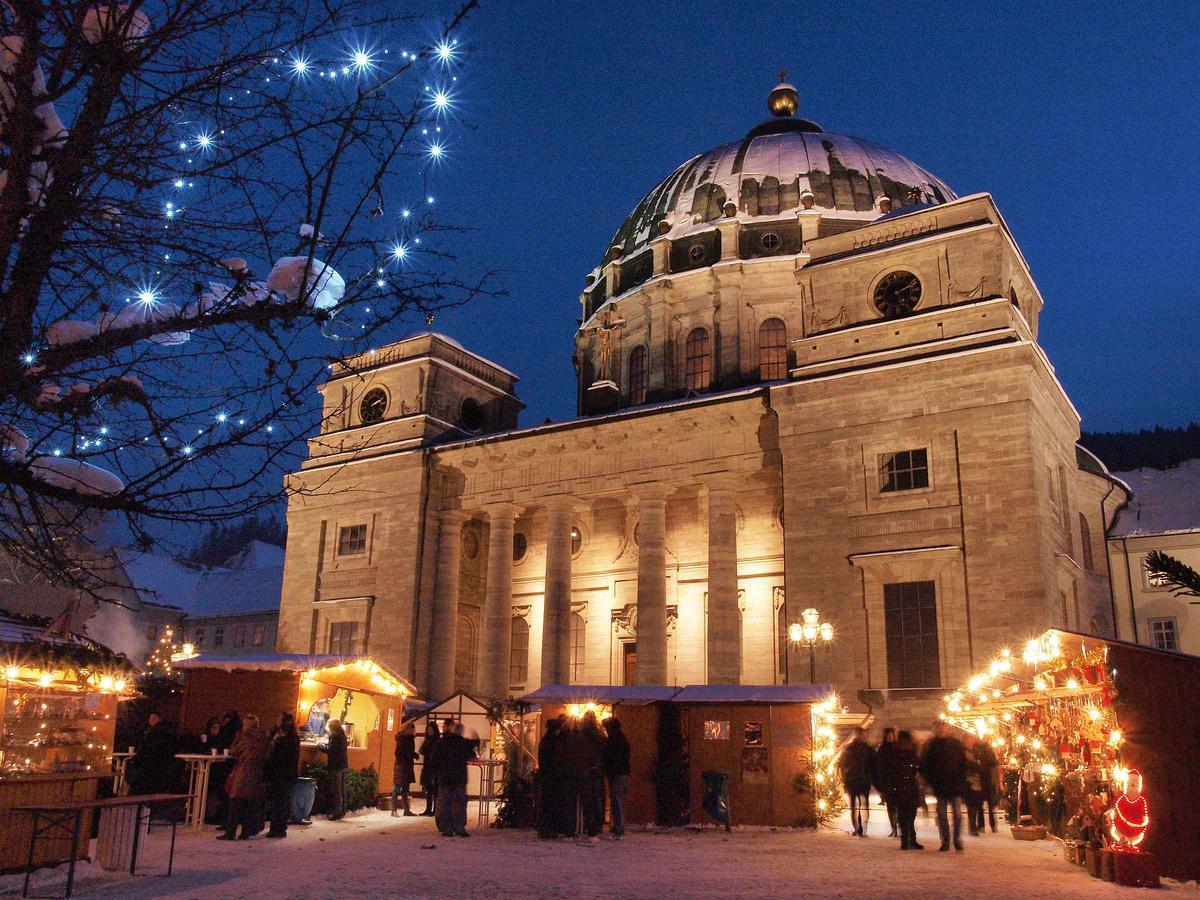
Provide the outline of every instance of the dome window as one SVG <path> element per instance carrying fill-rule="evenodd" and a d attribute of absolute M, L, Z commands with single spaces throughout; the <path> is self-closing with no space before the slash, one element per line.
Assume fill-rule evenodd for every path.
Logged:
<path fill-rule="evenodd" d="M 647 351 L 645 345 L 638 345 L 630 352 L 628 364 L 628 399 L 630 405 L 638 405 L 645 403 L 647 394 Z"/>
<path fill-rule="evenodd" d="M 911 314 L 920 302 L 922 290 L 920 281 L 914 274 L 904 271 L 895 271 L 884 276 L 877 285 L 874 292 L 873 301 L 876 308 L 885 318 L 897 318 Z"/>
<path fill-rule="evenodd" d="M 782 240 L 778 234 L 774 232 L 766 232 L 760 236 L 759 241 L 761 248 L 769 253 L 773 253 L 778 250 L 782 243 Z"/>
<path fill-rule="evenodd" d="M 483 410 L 479 402 L 469 397 L 463 399 L 460 407 L 459 422 L 464 429 L 470 432 L 478 432 L 483 424 Z"/>
<path fill-rule="evenodd" d="M 692 330 L 687 337 L 685 347 L 685 388 L 690 391 L 700 391 L 710 387 L 712 376 L 712 363 L 709 334 L 705 328 L 699 327 Z"/>
<path fill-rule="evenodd" d="M 759 377 L 761 381 L 774 381 L 786 378 L 788 369 L 787 336 L 785 323 L 780 318 L 771 318 L 763 322 L 759 328 Z"/>
<path fill-rule="evenodd" d="M 361 424 L 373 424 L 383 419 L 388 406 L 388 398 L 386 392 L 381 388 L 373 388 L 367 392 L 360 403 L 359 410 Z"/>

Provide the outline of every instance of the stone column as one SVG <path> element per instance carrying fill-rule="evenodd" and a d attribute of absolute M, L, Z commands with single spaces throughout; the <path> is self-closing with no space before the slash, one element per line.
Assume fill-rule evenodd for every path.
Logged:
<path fill-rule="evenodd" d="M 436 701 L 448 696 L 454 691 L 457 650 L 457 627 L 460 580 L 462 529 L 468 517 L 462 510 L 447 510 L 440 513 L 438 533 L 439 537 L 429 650 L 429 681 L 425 695 L 431 700 Z"/>
<path fill-rule="evenodd" d="M 495 504 L 487 508 L 490 530 L 488 552 L 488 569 L 483 614 L 483 630 L 481 644 L 479 690 L 486 698 L 497 699 L 507 697 L 511 642 L 513 542 L 514 522 L 521 509 L 511 504 Z"/>
<path fill-rule="evenodd" d="M 569 683 L 571 595 L 572 577 L 571 499 L 564 497 L 552 497 L 547 502 L 547 535 L 540 677 L 542 685 Z"/>
<path fill-rule="evenodd" d="M 737 519 L 733 478 L 723 478 L 708 485 L 708 592 L 707 615 L 707 682 L 711 684 L 736 684 L 741 681 L 741 618 L 738 600 L 737 549 L 736 537 Z"/>
<path fill-rule="evenodd" d="M 669 489 L 666 485 L 644 485 L 635 489 L 639 503 L 639 516 L 637 534 L 639 550 L 637 608 L 637 683 L 642 684 L 665 685 L 668 679 L 668 659 L 666 585 L 665 519 L 666 499 Z"/>

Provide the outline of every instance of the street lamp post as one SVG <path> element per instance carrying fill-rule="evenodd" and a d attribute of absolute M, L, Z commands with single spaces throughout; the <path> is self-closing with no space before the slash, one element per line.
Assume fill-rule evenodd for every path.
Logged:
<path fill-rule="evenodd" d="M 816 669 L 815 664 L 815 648 L 820 641 L 827 647 L 833 640 L 833 629 L 831 624 L 827 622 L 820 622 L 820 614 L 815 608 L 807 608 L 801 614 L 802 622 L 788 625 L 788 638 L 794 644 L 808 647 L 810 651 L 810 684 L 815 684 Z"/>

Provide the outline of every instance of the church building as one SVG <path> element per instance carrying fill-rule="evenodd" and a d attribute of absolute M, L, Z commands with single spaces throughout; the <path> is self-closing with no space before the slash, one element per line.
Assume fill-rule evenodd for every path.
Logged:
<path fill-rule="evenodd" d="M 688 159 L 639 201 L 586 277 L 575 344 L 578 418 L 519 428 L 518 376 L 445 335 L 425 331 L 335 365 L 322 389 L 324 417 L 303 464 L 289 479 L 288 539 L 278 636 L 280 651 L 369 654 L 412 680 L 428 700 L 462 689 L 485 699 L 519 695 L 546 684 L 833 683 L 845 703 L 895 722 L 927 723 L 944 697 L 1007 643 L 1017 648 L 1050 626 L 1111 636 L 1115 617 L 1105 565 L 1105 533 L 1129 491 L 1078 443 L 1081 421 L 1037 339 L 1043 297 L 990 194 L 959 196 L 939 178 L 893 150 L 800 119 L 796 88 L 781 82 L 768 96 L 771 117 L 736 140 Z M 833 639 L 803 638 L 805 613 Z"/>

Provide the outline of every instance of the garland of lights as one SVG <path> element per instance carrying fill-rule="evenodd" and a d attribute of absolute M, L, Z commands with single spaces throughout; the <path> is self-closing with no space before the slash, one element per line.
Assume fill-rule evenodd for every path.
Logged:
<path fill-rule="evenodd" d="M 838 815 L 843 807 L 843 790 L 837 771 L 838 747 L 837 734 L 833 726 L 841 710 L 836 696 L 830 696 L 825 701 L 811 705 L 811 727 L 812 739 L 810 752 L 813 775 L 813 789 L 816 824 L 824 824 Z"/>

